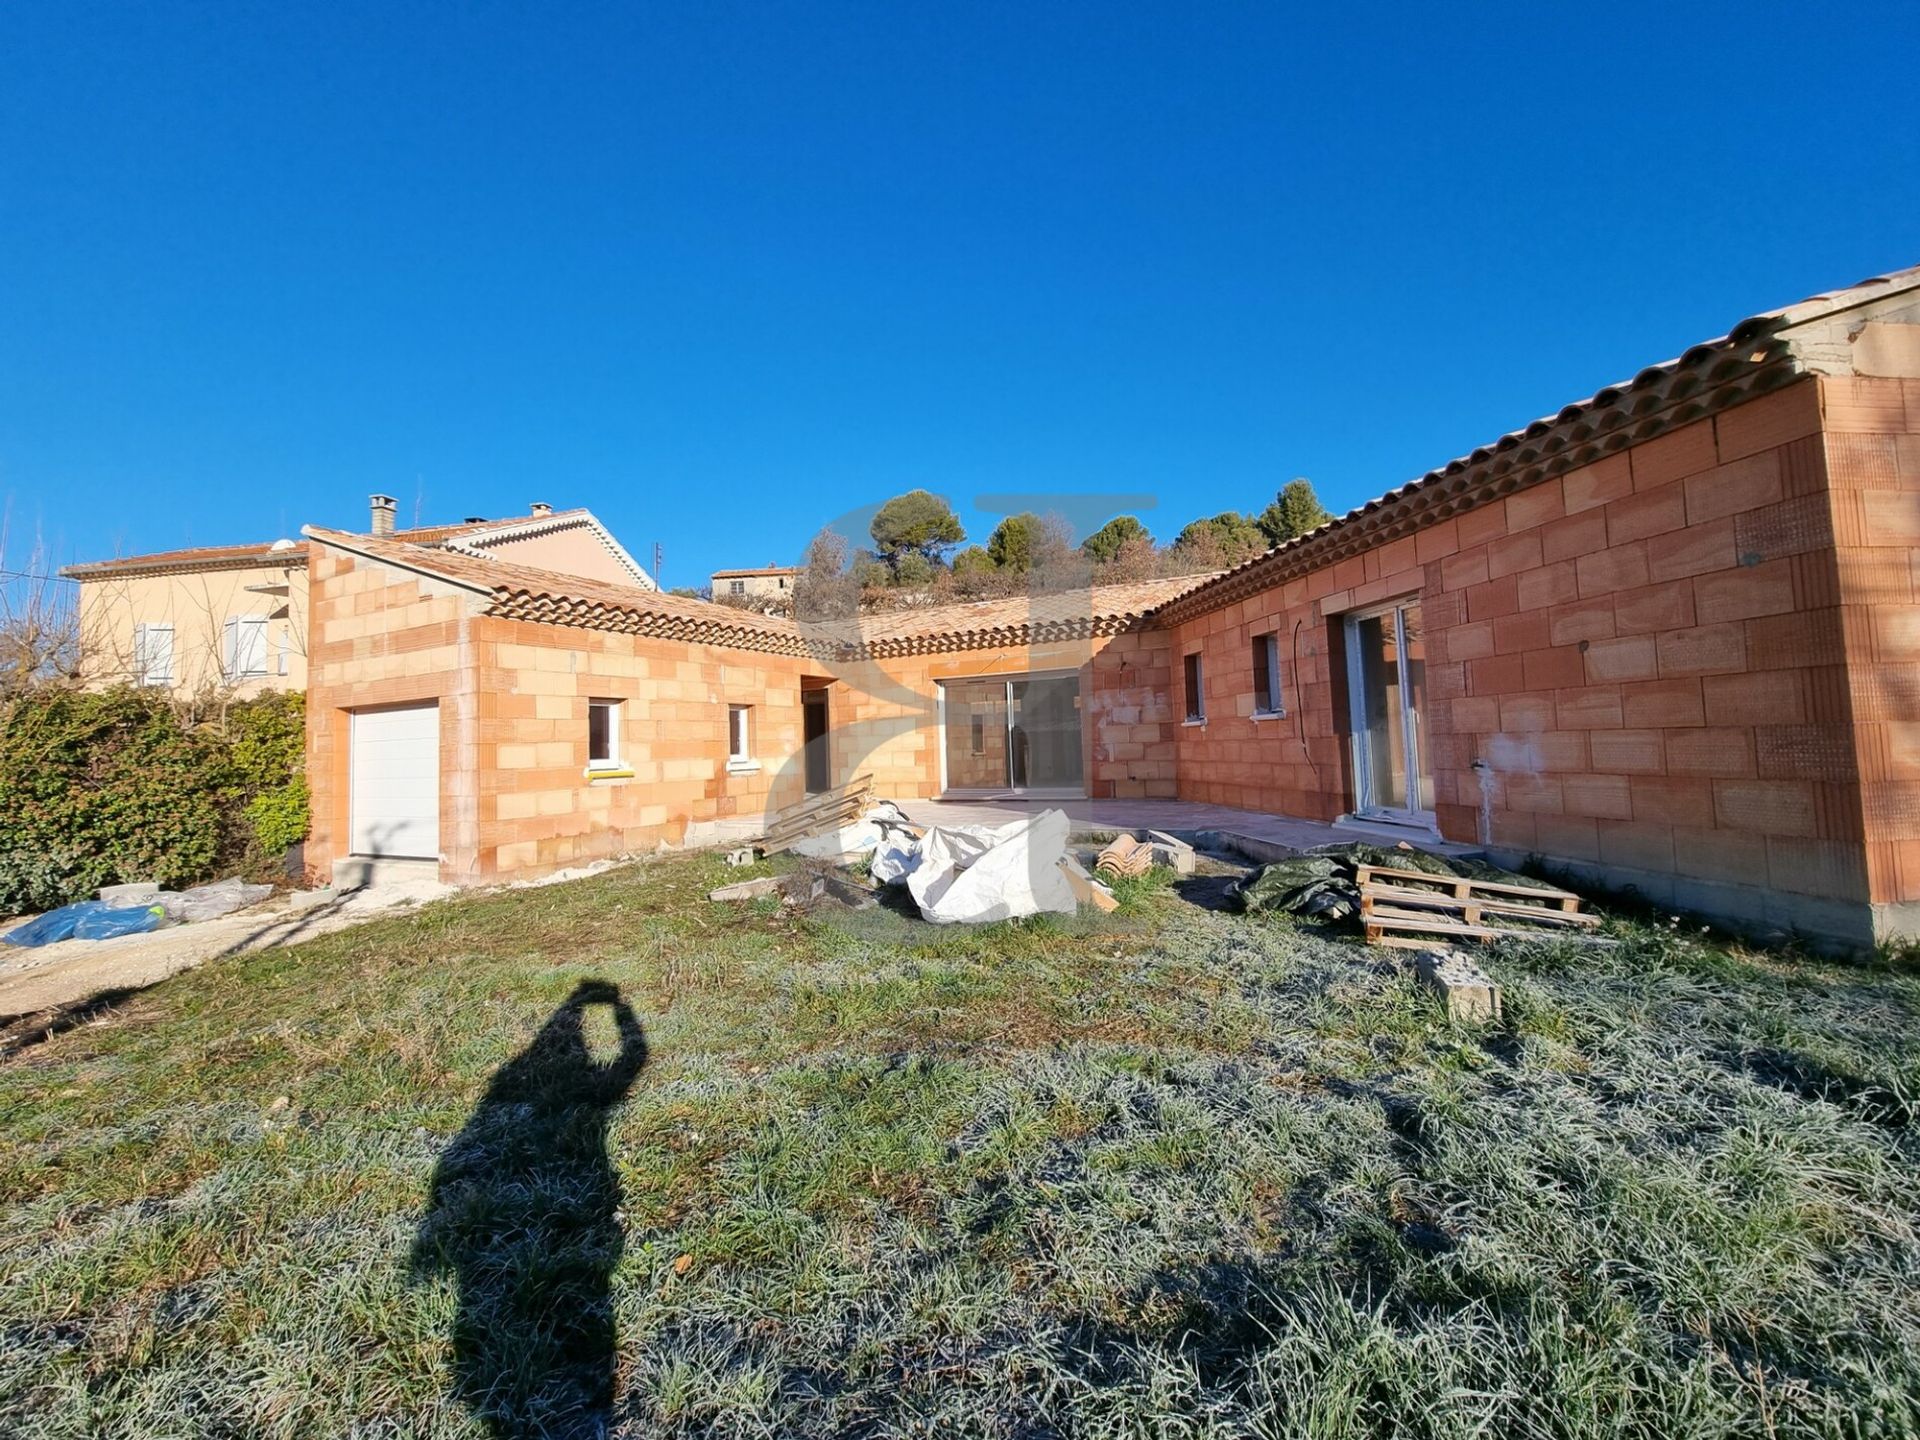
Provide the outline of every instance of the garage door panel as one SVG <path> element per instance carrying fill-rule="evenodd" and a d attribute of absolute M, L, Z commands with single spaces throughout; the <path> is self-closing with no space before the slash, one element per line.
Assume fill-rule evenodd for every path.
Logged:
<path fill-rule="evenodd" d="M 351 845 L 354 854 L 435 859 L 439 853 L 439 718 L 437 704 L 353 713 L 351 725 Z"/>

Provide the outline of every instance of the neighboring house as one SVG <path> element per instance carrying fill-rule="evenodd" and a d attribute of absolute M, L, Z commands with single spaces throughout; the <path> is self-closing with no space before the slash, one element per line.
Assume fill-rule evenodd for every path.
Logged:
<path fill-rule="evenodd" d="M 1920 269 L 1769 312 L 1509 435 L 1222 575 L 810 624 L 527 567 L 498 552 L 309 528 L 311 860 L 420 856 L 457 882 L 550 870 L 600 855 L 708 838 L 823 787 L 870 775 L 879 795 L 1170 796 L 1330 821 L 1350 817 L 1483 845 L 1508 862 L 1534 855 L 1591 883 L 1635 887 L 1648 901 L 1863 946 L 1920 931 Z"/>
<path fill-rule="evenodd" d="M 769 600 L 790 599 L 796 579 L 801 572 L 798 567 L 769 566 L 755 569 L 730 569 L 713 572 L 710 578 L 712 596 L 716 601 Z"/>
<path fill-rule="evenodd" d="M 88 683 L 162 686 L 184 694 L 214 687 L 247 696 L 271 690 L 303 690 L 307 683 L 307 544 L 283 539 L 261 544 L 194 548 L 73 565 L 62 573 L 80 583 L 81 676 Z M 557 511 L 538 503 L 522 516 L 395 531 L 393 498 L 376 494 L 370 501 L 370 533 L 475 556 L 500 555 L 522 563 L 619 586 L 653 590 L 655 582 L 587 509 Z"/>

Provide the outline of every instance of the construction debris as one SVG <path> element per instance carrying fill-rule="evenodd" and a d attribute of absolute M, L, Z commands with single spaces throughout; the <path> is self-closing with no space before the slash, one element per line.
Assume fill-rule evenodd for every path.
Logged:
<path fill-rule="evenodd" d="M 171 925 L 196 923 L 218 918 L 258 903 L 272 894 L 271 885 L 250 884 L 235 877 L 175 892 L 142 881 L 102 888 L 99 900 L 76 902 L 47 912 L 7 931 L 0 941 L 17 947 L 36 947 L 69 939 L 98 940 L 148 932 Z"/>
<path fill-rule="evenodd" d="M 1466 876 L 1445 876 L 1393 866 L 1360 864 L 1354 872 L 1360 895 L 1360 920 L 1368 944 L 1427 950 L 1436 936 L 1454 940 L 1537 939 L 1551 933 L 1580 932 L 1600 925 L 1599 917 L 1580 911 L 1580 898 L 1570 892 L 1543 885 L 1510 883 Z"/>
<path fill-rule="evenodd" d="M 1079 904 L 1092 906 L 1103 913 L 1112 913 L 1118 909 L 1119 902 L 1108 887 L 1091 876 L 1077 859 L 1069 854 L 1062 857 L 1059 863 Z"/>
<path fill-rule="evenodd" d="M 743 902 L 778 894 L 784 894 L 787 886 L 794 876 L 765 876 L 724 886 L 709 892 L 709 900 L 713 902 Z"/>
<path fill-rule="evenodd" d="M 1451 1020 L 1466 1022 L 1498 1022 L 1501 1018 L 1501 989 L 1467 954 L 1451 949 L 1425 949 L 1414 957 L 1414 967 L 1421 980 L 1438 992 L 1445 1002 Z"/>
<path fill-rule="evenodd" d="M 1122 833 L 1098 853 L 1094 869 L 1110 879 L 1143 875 L 1155 864 L 1152 846 L 1139 841 L 1134 835 Z"/>
<path fill-rule="evenodd" d="M 911 824 L 902 810 L 891 801 L 872 802 L 852 821 L 811 834 L 796 841 L 790 847 L 793 853 L 813 858 L 842 862 L 872 854 L 878 847 L 897 835 L 917 837 L 921 828 Z"/>
<path fill-rule="evenodd" d="M 1195 849 L 1189 844 L 1165 832 L 1147 829 L 1143 838 L 1150 847 L 1153 864 L 1168 866 L 1183 878 L 1195 875 L 1197 862 Z"/>
<path fill-rule="evenodd" d="M 1331 922 L 1357 920 L 1370 943 L 1425 950 L 1445 941 L 1574 937 L 1593 943 L 1613 943 L 1589 934 L 1600 918 L 1581 910 L 1579 896 L 1475 860 L 1432 854 L 1404 844 L 1391 849 L 1362 842 L 1321 847 L 1263 867 L 1229 890 L 1229 903 L 1243 912 L 1279 910 Z"/>
<path fill-rule="evenodd" d="M 932 827 L 916 843 L 918 859 L 904 880 L 924 919 L 934 923 L 980 923 L 1046 912 L 1072 914 L 1078 909 L 1073 890 L 1059 863 L 1065 852 L 1071 822 L 1064 811 L 1053 809 L 995 827 Z"/>
<path fill-rule="evenodd" d="M 847 786 L 809 797 L 776 813 L 769 821 L 765 834 L 753 842 L 752 847 L 763 855 L 772 855 L 791 848 L 799 841 L 826 831 L 841 829 L 855 820 L 866 810 L 872 786 L 871 777 L 861 777 Z"/>
<path fill-rule="evenodd" d="M 729 851 L 724 857 L 724 863 L 729 866 L 737 868 L 754 864 L 756 857 L 753 847 L 749 846 Z"/>

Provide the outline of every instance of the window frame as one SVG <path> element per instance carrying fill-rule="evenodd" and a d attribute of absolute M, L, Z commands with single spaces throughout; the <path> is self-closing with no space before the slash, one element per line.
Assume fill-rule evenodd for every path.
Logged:
<path fill-rule="evenodd" d="M 142 688 L 171 686 L 173 682 L 173 670 L 175 627 L 169 622 L 137 622 L 134 628 L 134 645 L 133 666 L 136 684 Z M 165 635 L 164 665 L 156 674 L 155 655 L 151 642 L 152 637 Z"/>
<path fill-rule="evenodd" d="M 753 706 L 745 703 L 729 703 L 727 708 L 728 748 L 727 768 L 731 772 L 739 773 L 759 770 L 759 762 L 753 758 Z"/>
<path fill-rule="evenodd" d="M 222 634 L 222 674 L 227 684 L 236 685 L 250 680 L 265 679 L 271 674 L 269 655 L 269 618 L 265 616 L 234 615 L 226 618 Z M 245 668 L 243 662 L 248 656 L 249 645 L 246 637 L 250 634 L 253 638 L 252 650 L 258 668 Z"/>
<path fill-rule="evenodd" d="M 1183 684 L 1185 708 L 1185 725 L 1204 725 L 1206 721 L 1204 678 L 1204 664 L 1202 653 L 1197 650 L 1187 653 L 1183 658 Z"/>
<path fill-rule="evenodd" d="M 728 594 L 736 596 L 746 595 L 746 581 L 742 579 L 730 580 L 728 587 Z"/>
<path fill-rule="evenodd" d="M 588 701 L 586 745 L 588 752 L 586 769 L 590 774 L 626 772 L 626 767 L 622 755 L 622 724 L 624 712 L 624 702 L 614 697 L 591 697 Z M 609 753 L 601 756 L 594 755 L 594 713 L 596 709 L 606 711 L 606 747 Z"/>
<path fill-rule="evenodd" d="M 1286 715 L 1283 693 L 1278 631 L 1270 631 L 1252 636 L 1254 676 L 1254 708 L 1252 713 L 1255 718 L 1277 718 Z M 1266 703 L 1262 705 L 1261 694 L 1263 680 L 1266 691 Z"/>

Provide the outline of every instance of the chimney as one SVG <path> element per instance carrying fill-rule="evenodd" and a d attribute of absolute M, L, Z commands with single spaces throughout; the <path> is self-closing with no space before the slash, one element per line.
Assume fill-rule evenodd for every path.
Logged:
<path fill-rule="evenodd" d="M 371 533 L 377 536 L 391 536 L 395 530 L 396 501 L 394 497 L 377 493 L 370 496 Z"/>
<path fill-rule="evenodd" d="M 535 517 L 545 517 L 552 514 L 552 506 L 545 502 L 533 502 L 530 506 L 530 514 Z"/>

